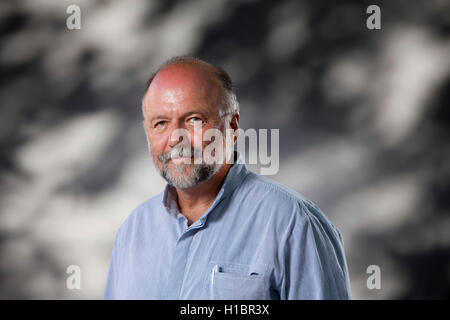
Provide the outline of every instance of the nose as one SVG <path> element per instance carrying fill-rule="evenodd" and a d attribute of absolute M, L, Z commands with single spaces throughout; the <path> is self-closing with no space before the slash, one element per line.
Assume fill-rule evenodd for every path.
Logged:
<path fill-rule="evenodd" d="M 185 143 L 189 141 L 189 134 L 186 129 L 182 128 L 177 125 L 173 125 L 172 129 L 169 136 L 168 143 L 169 147 L 172 148 L 180 143 L 180 142 L 185 141 Z"/>

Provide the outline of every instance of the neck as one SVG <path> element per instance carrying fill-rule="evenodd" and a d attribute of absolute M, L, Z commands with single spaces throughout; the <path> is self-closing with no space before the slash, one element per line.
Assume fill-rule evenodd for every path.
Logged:
<path fill-rule="evenodd" d="M 178 199 L 178 204 L 181 212 L 188 220 L 188 225 L 190 225 L 199 219 L 208 209 L 212 204 L 217 196 L 224 182 L 228 172 L 232 165 L 226 163 L 222 165 L 219 171 L 206 181 L 204 181 L 190 188 L 184 189 L 176 188 Z"/>

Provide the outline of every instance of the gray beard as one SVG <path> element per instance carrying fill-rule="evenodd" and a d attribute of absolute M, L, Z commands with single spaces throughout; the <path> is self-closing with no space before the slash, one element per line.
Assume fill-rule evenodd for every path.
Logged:
<path fill-rule="evenodd" d="M 151 150 L 150 143 L 149 145 L 149 149 L 152 156 L 153 162 L 159 173 L 167 182 L 170 185 L 177 188 L 184 189 L 190 188 L 210 179 L 215 174 L 219 171 L 223 164 L 224 163 L 219 164 L 215 163 L 212 164 L 203 162 L 199 164 L 194 163 L 190 164 L 182 164 L 184 163 L 177 164 L 171 163 L 173 170 L 177 173 L 176 177 L 172 175 L 169 169 L 169 162 L 172 157 L 183 156 L 192 156 L 196 159 L 201 158 L 202 154 L 202 151 L 189 145 L 182 145 L 180 144 L 176 146 L 169 152 L 161 154 L 156 158 L 161 162 L 161 167 L 153 156 Z M 193 168 L 190 172 L 188 169 L 189 165 Z M 188 149 L 191 152 L 187 152 Z"/>
<path fill-rule="evenodd" d="M 186 189 L 194 186 L 200 183 L 208 180 L 215 174 L 219 171 L 222 165 L 220 164 L 208 164 L 204 163 L 200 164 L 173 164 L 172 162 L 172 167 L 177 173 L 178 178 L 174 177 L 170 172 L 168 167 L 169 165 L 166 161 L 161 168 L 157 167 L 161 176 L 166 180 L 168 184 L 174 187 L 182 189 Z M 189 174 L 187 170 L 187 166 L 193 166 L 193 169 Z"/>

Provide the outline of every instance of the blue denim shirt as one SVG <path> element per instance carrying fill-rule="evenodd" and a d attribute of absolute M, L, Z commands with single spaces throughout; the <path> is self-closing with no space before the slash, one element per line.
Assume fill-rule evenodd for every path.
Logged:
<path fill-rule="evenodd" d="M 189 226 L 185 217 L 178 210 L 176 190 L 168 185 L 163 192 L 142 203 L 132 212 L 116 234 L 104 296 L 105 299 L 350 299 L 350 285 L 341 234 L 312 202 L 286 187 L 248 170 L 241 157 L 238 153 L 238 159 L 230 169 L 213 204 L 196 222 Z"/>

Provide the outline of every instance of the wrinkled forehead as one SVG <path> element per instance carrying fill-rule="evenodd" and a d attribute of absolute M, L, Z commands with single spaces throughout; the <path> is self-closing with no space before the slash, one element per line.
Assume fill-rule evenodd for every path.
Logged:
<path fill-rule="evenodd" d="M 186 64 L 169 65 L 156 75 L 148 89 L 144 99 L 145 104 L 148 109 L 154 109 L 161 105 L 184 103 L 200 104 L 210 106 L 215 111 L 219 111 L 218 107 L 220 103 L 222 95 L 222 88 L 220 82 L 211 70 L 207 66 Z"/>

